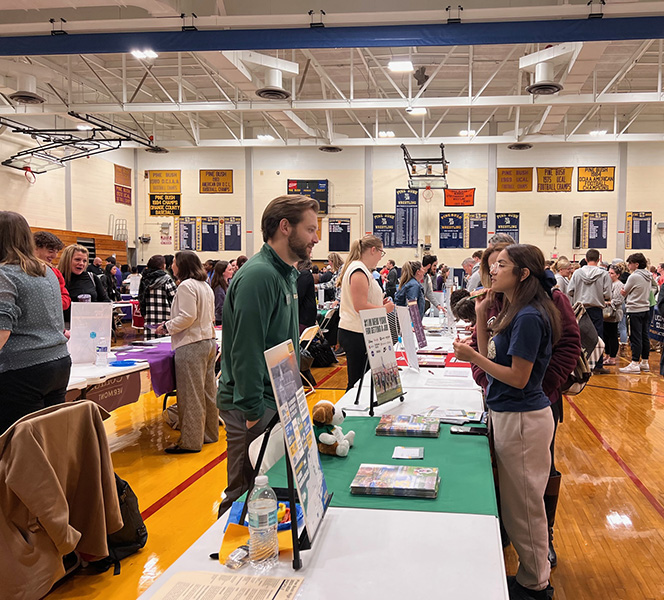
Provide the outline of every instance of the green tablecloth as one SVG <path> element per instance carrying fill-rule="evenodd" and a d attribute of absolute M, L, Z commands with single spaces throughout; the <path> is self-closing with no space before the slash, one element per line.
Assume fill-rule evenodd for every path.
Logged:
<path fill-rule="evenodd" d="M 441 424 L 440 438 L 390 437 L 375 436 L 375 429 L 380 419 L 364 417 L 347 417 L 343 425 L 343 431 L 356 431 L 355 443 L 347 457 L 321 455 L 321 460 L 328 488 L 334 495 L 330 506 L 341 507 L 462 513 L 498 516 L 488 442 L 484 436 L 453 435 L 449 433 L 449 425 Z M 438 467 L 441 479 L 438 497 L 434 499 L 409 498 L 351 495 L 350 485 L 361 463 L 395 464 L 415 466 Z M 391 458 L 395 446 L 424 447 L 424 460 L 400 460 Z M 268 474 L 271 487 L 287 487 L 285 456 L 269 470 Z"/>

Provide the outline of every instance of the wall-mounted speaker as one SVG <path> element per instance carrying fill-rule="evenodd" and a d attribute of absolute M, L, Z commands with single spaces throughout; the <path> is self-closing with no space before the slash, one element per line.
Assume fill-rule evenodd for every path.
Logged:
<path fill-rule="evenodd" d="M 573 216 L 573 233 L 572 248 L 577 249 L 581 248 L 582 226 L 582 217 L 578 216 Z"/>
<path fill-rule="evenodd" d="M 557 228 L 561 227 L 562 223 L 562 215 L 560 214 L 549 214 L 548 217 L 548 227 L 552 227 Z"/>

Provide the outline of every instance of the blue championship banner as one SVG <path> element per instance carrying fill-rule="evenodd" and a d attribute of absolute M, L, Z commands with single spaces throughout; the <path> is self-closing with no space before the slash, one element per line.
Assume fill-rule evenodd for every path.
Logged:
<path fill-rule="evenodd" d="M 447 213 L 440 213 L 439 248 L 463 248 L 463 233 L 464 213 L 460 212 L 451 212 Z"/>

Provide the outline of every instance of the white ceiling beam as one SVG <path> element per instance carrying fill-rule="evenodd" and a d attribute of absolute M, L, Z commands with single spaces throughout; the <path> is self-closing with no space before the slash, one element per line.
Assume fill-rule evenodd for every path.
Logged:
<path fill-rule="evenodd" d="M 599 95 L 600 96 L 608 92 L 615 85 L 619 84 L 624 78 L 636 65 L 640 59 L 654 42 L 654 40 L 645 40 L 639 47 L 630 57 L 616 74 L 605 87 Z"/>

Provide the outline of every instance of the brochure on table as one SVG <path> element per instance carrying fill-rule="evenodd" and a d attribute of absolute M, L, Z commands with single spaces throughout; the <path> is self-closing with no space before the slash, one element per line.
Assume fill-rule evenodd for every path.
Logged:
<path fill-rule="evenodd" d="M 312 542 L 320 524 L 329 501 L 328 493 L 301 378 L 297 359 L 292 341 L 286 341 L 264 352 L 286 443 L 287 452 L 303 511 L 308 538 Z"/>
<path fill-rule="evenodd" d="M 412 326 L 410 313 L 407 307 L 396 306 L 397 315 L 399 322 L 402 343 L 403 343 L 409 368 L 413 369 L 419 373 L 420 369 L 418 359 L 415 335 Z"/>
<path fill-rule="evenodd" d="M 378 309 L 363 310 L 359 312 L 363 324 L 364 338 L 376 396 L 376 404 L 380 405 L 403 395 L 403 391 L 399 373 L 385 308 L 376 308 Z"/>
<path fill-rule="evenodd" d="M 417 301 L 408 301 L 408 309 L 410 316 L 413 331 L 414 331 L 417 342 L 420 349 L 425 347 L 427 343 L 421 317 L 417 303 Z"/>
<path fill-rule="evenodd" d="M 111 326 L 113 307 L 111 303 L 73 302 L 71 308 L 70 338 L 68 342 L 68 347 L 73 364 L 95 363 L 96 357 L 96 345 L 100 338 L 105 338 L 109 349 L 111 342 Z"/>

